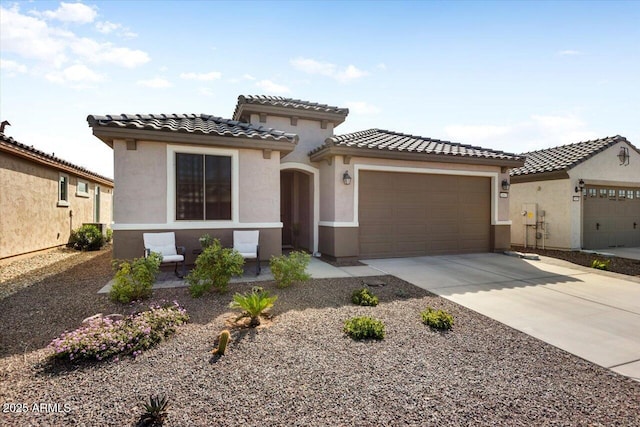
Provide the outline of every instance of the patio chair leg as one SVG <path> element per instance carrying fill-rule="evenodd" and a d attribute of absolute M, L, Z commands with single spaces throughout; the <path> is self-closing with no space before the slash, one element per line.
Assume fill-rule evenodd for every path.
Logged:
<path fill-rule="evenodd" d="M 257 263 L 257 269 L 256 276 L 258 276 L 260 274 L 261 270 L 260 257 L 259 246 L 258 246 L 256 251 L 257 255 L 256 261 Z"/>
<path fill-rule="evenodd" d="M 182 266 L 182 273 L 181 275 L 178 271 L 178 264 L 176 261 L 174 272 L 177 277 L 181 279 L 183 279 L 186 273 L 185 267 L 185 263 L 183 261 Z"/>

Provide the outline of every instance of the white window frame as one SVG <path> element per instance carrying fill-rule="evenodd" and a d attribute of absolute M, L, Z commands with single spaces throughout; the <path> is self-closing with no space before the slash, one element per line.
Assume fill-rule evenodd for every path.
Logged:
<path fill-rule="evenodd" d="M 76 194 L 75 192 L 76 197 L 90 198 L 89 190 L 90 190 L 89 182 L 84 180 L 78 179 L 77 178 L 76 187 Z M 81 191 L 79 187 L 81 183 L 82 184 L 86 185 L 86 191 Z"/>
<path fill-rule="evenodd" d="M 100 208 L 102 193 L 101 189 L 99 185 L 95 185 L 94 189 L 93 212 L 93 219 L 95 223 L 100 223 L 101 218 L 101 210 Z"/>
<path fill-rule="evenodd" d="M 184 228 L 185 224 L 195 224 L 212 228 L 231 227 L 235 224 L 239 223 L 239 150 L 205 147 L 188 146 L 174 145 L 167 145 L 167 223 L 177 228 Z M 176 214 L 175 210 L 176 200 L 176 154 L 179 153 L 222 156 L 231 157 L 231 177 L 232 181 L 231 190 L 231 220 L 176 220 Z"/>
<path fill-rule="evenodd" d="M 57 184 L 58 199 L 57 206 L 60 207 L 69 207 L 69 174 L 59 173 L 59 178 Z M 66 188 L 66 199 L 62 199 L 62 180 L 64 177 Z"/>

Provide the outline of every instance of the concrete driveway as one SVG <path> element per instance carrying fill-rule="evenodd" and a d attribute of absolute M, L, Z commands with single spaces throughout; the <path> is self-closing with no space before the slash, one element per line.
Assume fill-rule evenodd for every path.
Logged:
<path fill-rule="evenodd" d="M 622 247 L 618 248 L 607 248 L 594 251 L 599 252 L 612 254 L 618 257 L 633 259 L 640 260 L 640 247 L 633 247 L 625 248 Z"/>
<path fill-rule="evenodd" d="M 581 267 L 562 261 L 544 257 L 539 261 L 521 259 L 500 254 L 485 253 L 464 255 L 370 260 L 362 261 L 371 267 L 400 278 L 590 361 L 640 381 L 640 279 Z"/>

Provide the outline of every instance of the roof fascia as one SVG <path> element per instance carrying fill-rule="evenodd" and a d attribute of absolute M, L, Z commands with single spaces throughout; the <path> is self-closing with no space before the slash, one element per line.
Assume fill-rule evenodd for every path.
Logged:
<path fill-rule="evenodd" d="M 289 117 L 297 117 L 301 119 L 305 119 L 319 121 L 326 120 L 332 123 L 336 127 L 345 121 L 346 116 L 341 114 L 335 113 L 322 112 L 310 110 L 290 108 L 259 104 L 242 103 L 238 106 L 238 110 L 234 116 L 234 120 L 239 120 L 243 113 L 251 114 L 252 113 L 264 113 L 276 116 L 291 118 Z"/>
<path fill-rule="evenodd" d="M 343 147 L 329 146 L 310 154 L 311 161 L 317 162 L 337 155 L 357 157 L 380 158 L 397 160 L 421 161 L 466 164 L 485 165 L 514 168 L 524 166 L 524 160 L 515 160 L 461 156 L 428 154 L 413 152 L 399 152 L 377 149 L 370 149 L 347 147 Z"/>
<path fill-rule="evenodd" d="M 566 169 L 548 172 L 527 174 L 519 175 L 515 175 L 510 177 L 510 183 L 520 183 L 541 181 L 554 180 L 565 179 L 569 179 L 569 175 Z"/>
<path fill-rule="evenodd" d="M 227 137 L 215 135 L 196 134 L 180 132 L 152 131 L 143 129 L 113 128 L 100 126 L 93 128 L 93 134 L 108 145 L 113 148 L 113 140 L 118 139 L 127 140 L 125 139 L 145 140 L 169 143 L 184 144 L 193 144 L 236 148 L 259 149 L 268 149 L 284 153 L 288 153 L 294 150 L 298 140 L 297 135 L 294 142 L 257 139 L 246 138 L 234 136 Z"/>

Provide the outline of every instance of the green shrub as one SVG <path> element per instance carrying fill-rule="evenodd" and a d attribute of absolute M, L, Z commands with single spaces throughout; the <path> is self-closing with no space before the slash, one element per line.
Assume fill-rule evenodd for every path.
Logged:
<path fill-rule="evenodd" d="M 354 304 L 362 306 L 377 306 L 379 302 L 378 297 L 374 295 L 366 288 L 353 291 L 351 300 Z"/>
<path fill-rule="evenodd" d="M 174 302 L 174 305 L 164 306 L 153 305 L 147 310 L 127 317 L 121 320 L 112 320 L 108 318 L 97 318 L 71 332 L 66 332 L 51 342 L 48 347 L 49 358 L 54 359 L 71 361 L 80 360 L 101 360 L 120 355 L 130 354 L 135 357 L 145 350 L 154 346 L 175 332 L 176 327 L 188 321 L 188 315 L 184 309 Z"/>
<path fill-rule="evenodd" d="M 445 330 L 451 329 L 454 323 L 454 319 L 452 315 L 443 310 L 436 310 L 428 306 L 427 309 L 421 312 L 422 321 L 426 324 L 433 328 Z"/>
<path fill-rule="evenodd" d="M 278 287 L 288 287 L 295 281 L 306 281 L 310 279 L 310 275 L 305 271 L 310 261 L 310 255 L 306 253 L 297 251 L 292 251 L 288 257 L 284 255 L 278 256 L 272 256 L 270 260 L 270 268 Z"/>
<path fill-rule="evenodd" d="M 343 331 L 352 338 L 357 340 L 366 339 L 373 339 L 380 340 L 384 338 L 385 332 L 385 326 L 383 322 L 379 320 L 364 316 L 359 317 L 354 317 L 346 321 L 344 325 Z"/>
<path fill-rule="evenodd" d="M 137 258 L 131 261 L 123 260 L 114 260 L 111 265 L 116 272 L 114 279 L 114 283 L 110 292 L 110 299 L 115 302 L 128 303 L 132 301 L 143 299 L 150 297 L 152 293 L 152 286 L 156 279 L 162 259 L 161 255 L 152 252 L 147 258 Z"/>
<path fill-rule="evenodd" d="M 110 243 L 112 241 L 113 231 L 111 228 L 107 228 L 106 233 L 106 243 Z"/>
<path fill-rule="evenodd" d="M 89 251 L 93 251 L 101 249 L 106 244 L 106 239 L 97 226 L 90 224 L 86 224 L 73 231 L 72 230 L 67 246 L 76 250 Z"/>
<path fill-rule="evenodd" d="M 243 272 L 244 259 L 236 250 L 228 248 L 223 248 L 218 238 L 213 240 L 211 245 L 204 248 L 202 253 L 197 257 L 194 269 L 185 278 L 189 285 L 190 294 L 194 297 L 199 297 L 209 290 L 213 287 L 220 292 L 226 292 L 228 283 L 232 276 L 241 276 Z"/>
<path fill-rule="evenodd" d="M 609 270 L 609 268 L 611 260 L 602 260 L 594 259 L 591 265 L 592 268 L 603 270 Z"/>
<path fill-rule="evenodd" d="M 213 245 L 214 241 L 214 240 L 210 235 L 206 234 L 202 236 L 199 239 L 200 244 L 203 249 L 209 247 Z"/>
<path fill-rule="evenodd" d="M 258 326 L 260 322 L 259 316 L 264 313 L 267 309 L 271 308 L 278 297 L 276 296 L 270 297 L 268 292 L 259 287 L 254 287 L 251 292 L 244 294 L 237 293 L 233 296 L 233 300 L 230 304 L 230 308 L 243 310 L 241 317 L 250 317 L 250 322 L 249 326 L 254 327 Z"/>

